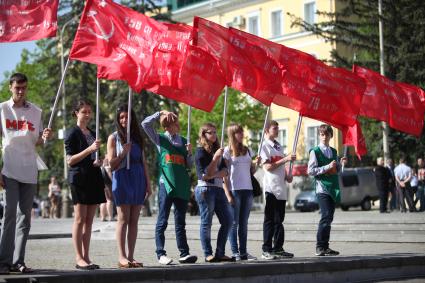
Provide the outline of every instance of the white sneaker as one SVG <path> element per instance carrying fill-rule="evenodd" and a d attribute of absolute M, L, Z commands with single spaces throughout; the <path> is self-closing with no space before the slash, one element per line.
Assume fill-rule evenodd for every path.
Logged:
<path fill-rule="evenodd" d="M 241 261 L 241 257 L 239 253 L 236 253 L 232 255 L 232 258 L 236 259 L 234 260 L 237 261 Z"/>
<path fill-rule="evenodd" d="M 197 256 L 193 255 L 187 255 L 183 257 L 181 257 L 179 258 L 179 262 L 182 263 L 195 263 L 197 260 Z"/>
<path fill-rule="evenodd" d="M 161 255 L 158 261 L 158 262 L 163 265 L 168 265 L 172 263 L 173 261 L 173 260 L 165 255 Z"/>
<path fill-rule="evenodd" d="M 268 260 L 272 260 L 276 259 L 276 256 L 272 254 L 269 252 L 263 252 L 262 255 L 262 259 Z"/>

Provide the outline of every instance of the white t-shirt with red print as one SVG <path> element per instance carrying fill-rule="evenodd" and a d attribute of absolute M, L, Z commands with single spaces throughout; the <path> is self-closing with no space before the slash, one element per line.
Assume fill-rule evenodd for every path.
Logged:
<path fill-rule="evenodd" d="M 36 184 L 38 175 L 37 160 L 36 143 L 42 131 L 42 127 L 41 116 L 42 110 L 30 102 L 25 102 L 23 107 L 15 107 L 12 98 L 10 100 L 0 103 L 0 116 L 1 122 L 0 129 L 2 137 L 2 155 L 3 163 L 2 174 L 7 177 L 23 183 Z"/>

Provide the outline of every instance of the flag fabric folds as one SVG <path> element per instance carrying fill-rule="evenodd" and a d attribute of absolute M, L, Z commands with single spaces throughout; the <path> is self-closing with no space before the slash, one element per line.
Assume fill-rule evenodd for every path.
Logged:
<path fill-rule="evenodd" d="M 425 92 L 418 87 L 399 82 L 395 82 L 371 70 L 354 65 L 353 68 L 353 73 L 364 79 L 367 85 L 361 104 L 360 115 L 386 122 L 393 128 L 419 137 L 423 129 L 425 108 Z"/>
<path fill-rule="evenodd" d="M 8 0 L 6 1 L 0 1 L 0 42 L 12 42 L 36 40 L 49 37 L 55 37 L 57 30 L 57 13 L 59 0 L 28 0 L 24 1 L 20 0 Z"/>
<path fill-rule="evenodd" d="M 112 0 L 87 0 L 73 44 L 70 54 L 70 58 L 102 66 L 108 66 L 115 70 L 120 69 L 125 74 L 132 72 L 137 74 L 124 79 L 136 90 L 140 90 L 143 85 L 146 75 L 152 66 L 154 49 L 158 46 L 160 40 L 164 35 L 167 30 L 166 26 L 146 16 L 131 9 L 113 2 Z M 133 62 L 126 65 L 122 62 Z M 130 70 L 129 66 L 136 67 Z"/>

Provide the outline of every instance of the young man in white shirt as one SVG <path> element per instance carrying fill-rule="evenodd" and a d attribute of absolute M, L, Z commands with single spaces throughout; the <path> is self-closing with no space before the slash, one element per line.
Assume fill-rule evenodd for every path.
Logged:
<path fill-rule="evenodd" d="M 266 201 L 263 228 L 263 248 L 262 258 L 269 260 L 280 258 L 292 258 L 294 254 L 287 252 L 283 249 L 284 239 L 284 230 L 283 223 L 285 215 L 285 209 L 287 198 L 287 189 L 286 182 L 292 183 L 292 176 L 286 174 L 285 163 L 296 160 L 296 154 L 284 156 L 282 147 L 276 139 L 279 132 L 279 124 L 273 120 L 266 124 L 265 131 L 265 138 L 261 149 L 260 156 L 262 161 L 264 172 L 263 185 L 266 196 Z"/>
<path fill-rule="evenodd" d="M 399 203 L 401 212 L 406 213 L 406 207 L 405 200 L 407 201 L 410 212 L 417 212 L 413 204 L 413 195 L 410 183 L 412 176 L 412 169 L 404 163 L 406 159 L 403 155 L 399 160 L 399 165 L 395 167 L 394 172 L 395 177 Z"/>
<path fill-rule="evenodd" d="M 12 95 L 8 101 L 0 103 L 0 117 L 1 121 L 0 128 L 2 139 L 2 152 L 3 166 L 0 176 L 0 186 L 5 189 L 5 209 L 0 244 L 0 274 L 8 274 L 11 270 L 23 273 L 31 272 L 31 269 L 26 266 L 24 261 L 26 244 L 30 228 L 32 206 L 37 184 L 37 178 L 38 174 L 36 145 L 41 145 L 44 139 L 50 138 L 52 134 L 51 129 L 42 130 L 41 117 L 41 109 L 26 100 L 28 80 L 24 74 L 16 73 L 11 76 L 9 87 Z"/>

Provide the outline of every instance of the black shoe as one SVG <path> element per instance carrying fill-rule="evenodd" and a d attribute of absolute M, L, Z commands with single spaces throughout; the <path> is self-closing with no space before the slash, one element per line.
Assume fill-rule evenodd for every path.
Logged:
<path fill-rule="evenodd" d="M 339 252 L 331 249 L 329 248 L 328 247 L 325 251 L 325 256 L 335 256 L 339 255 Z"/>
<path fill-rule="evenodd" d="M 325 256 L 325 251 L 326 249 L 321 247 L 317 247 L 316 250 L 316 251 L 315 255 L 318 256 Z"/>
<path fill-rule="evenodd" d="M 287 252 L 283 249 L 282 249 L 274 252 L 272 252 L 272 255 L 274 255 L 278 258 L 293 258 L 295 254 Z"/>
<path fill-rule="evenodd" d="M 96 269 L 93 265 L 81 266 L 77 264 L 75 266 L 76 269 L 83 270 L 94 270 Z"/>
<path fill-rule="evenodd" d="M 183 257 L 181 257 L 179 258 L 179 262 L 183 264 L 188 263 L 195 263 L 197 260 L 197 256 L 193 255 L 187 255 Z"/>

